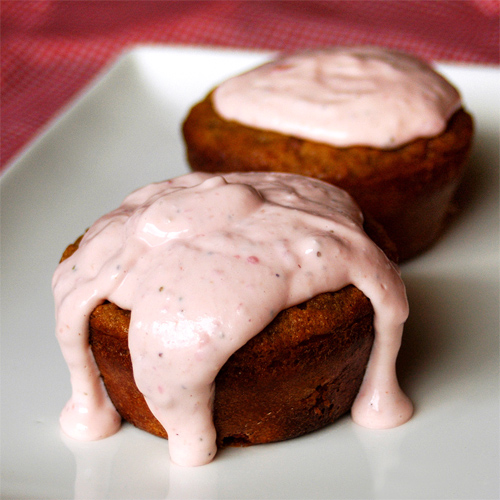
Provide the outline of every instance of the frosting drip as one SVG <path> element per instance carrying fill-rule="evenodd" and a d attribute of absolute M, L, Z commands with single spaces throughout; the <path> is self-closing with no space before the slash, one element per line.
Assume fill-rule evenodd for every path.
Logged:
<path fill-rule="evenodd" d="M 92 310 L 106 299 L 131 312 L 129 344 L 135 379 L 152 412 L 168 432 L 171 460 L 184 466 L 202 465 L 213 459 L 216 450 L 212 410 L 214 379 L 226 360 L 284 309 L 327 291 L 335 291 L 353 283 L 369 297 L 374 307 L 376 332 L 373 351 L 364 381 L 351 414 L 360 425 L 379 428 L 396 426 L 411 418 L 412 406 L 397 384 L 395 363 L 408 310 L 405 289 L 397 269 L 363 231 L 361 212 L 346 192 L 317 180 L 289 174 L 233 173 L 222 176 L 195 173 L 145 187 L 129 195 L 118 209 L 100 218 L 84 236 L 77 251 L 57 267 L 53 278 L 57 335 L 71 374 L 72 396 L 61 414 L 61 425 L 66 434 L 78 439 L 95 440 L 117 432 L 121 419 L 109 400 L 88 343 L 88 321 Z"/>
<path fill-rule="evenodd" d="M 223 118 L 256 128 L 273 131 L 339 147 L 362 145 L 386 149 L 395 148 L 421 137 L 431 137 L 443 132 L 450 117 L 462 105 L 458 91 L 427 64 L 408 55 L 375 47 L 343 47 L 334 49 L 308 52 L 281 58 L 223 82 L 213 93 L 214 108 Z"/>

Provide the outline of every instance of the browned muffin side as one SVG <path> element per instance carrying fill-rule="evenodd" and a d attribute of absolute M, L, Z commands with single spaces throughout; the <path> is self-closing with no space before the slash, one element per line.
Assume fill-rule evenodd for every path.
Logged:
<path fill-rule="evenodd" d="M 285 440 L 307 433 L 331 423 L 349 410 L 360 387 L 373 342 L 373 310 L 369 301 L 359 290 L 351 286 L 336 293 L 322 294 L 304 303 L 281 312 L 270 325 L 231 356 L 217 376 L 214 406 L 214 416 L 218 445 L 247 445 Z M 127 338 L 130 313 L 109 302 L 94 309 L 90 321 L 90 341 L 93 353 L 111 400 L 123 418 L 139 428 L 161 437 L 167 437 L 165 430 L 152 414 L 134 382 Z"/>
<path fill-rule="evenodd" d="M 398 249 L 401 260 L 406 260 L 423 251 L 440 235 L 448 213 L 452 199 L 463 173 L 473 134 L 472 117 L 463 109 L 458 110 L 451 118 L 445 131 L 437 137 L 418 139 L 400 148 L 388 150 L 362 146 L 339 148 L 274 132 L 252 128 L 220 117 L 213 107 L 211 93 L 204 100 L 194 106 L 184 121 L 183 130 L 188 160 L 193 170 L 212 172 L 251 171 L 270 171 L 289 172 L 318 178 L 343 188 L 354 197 L 365 213 L 369 213 L 383 225 Z"/>

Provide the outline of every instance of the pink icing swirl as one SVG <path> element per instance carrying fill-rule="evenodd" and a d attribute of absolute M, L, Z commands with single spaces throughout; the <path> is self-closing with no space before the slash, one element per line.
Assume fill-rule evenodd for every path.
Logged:
<path fill-rule="evenodd" d="M 386 149 L 395 148 L 421 137 L 431 137 L 443 132 L 450 117 L 461 105 L 460 95 L 454 87 L 428 65 L 409 55 L 374 47 L 341 47 L 296 54 L 281 58 L 224 82 L 213 93 L 213 102 L 216 110 L 223 118 L 256 128 L 273 131 L 339 147 L 362 145 Z"/>

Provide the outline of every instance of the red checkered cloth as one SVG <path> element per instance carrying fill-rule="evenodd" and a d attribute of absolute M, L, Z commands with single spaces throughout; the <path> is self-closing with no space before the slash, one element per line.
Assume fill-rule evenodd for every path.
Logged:
<path fill-rule="evenodd" d="M 8 163 L 67 102 L 105 66 L 136 44 L 152 43 L 277 50 L 286 51 L 339 44 L 371 44 L 382 45 L 413 53 L 430 60 L 451 61 L 486 64 L 499 64 L 499 24 L 500 0 L 443 0 L 273 1 L 65 1 L 47 0 L 39 1 L 1 0 L 1 168 L 5 169 Z"/>

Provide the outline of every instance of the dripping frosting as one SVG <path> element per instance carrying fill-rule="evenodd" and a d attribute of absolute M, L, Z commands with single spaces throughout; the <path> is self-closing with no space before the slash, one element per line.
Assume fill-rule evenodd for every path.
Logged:
<path fill-rule="evenodd" d="M 135 381 L 150 409 L 168 433 L 171 460 L 181 465 L 194 466 L 210 462 L 216 453 L 215 432 L 212 416 L 215 377 L 228 358 L 251 338 L 261 331 L 280 311 L 328 291 L 335 291 L 353 283 L 371 300 L 374 310 L 375 339 L 365 378 L 351 412 L 354 420 L 361 425 L 378 429 L 397 426 L 410 418 L 413 406 L 400 389 L 396 378 L 395 363 L 408 310 L 405 288 L 397 268 L 364 233 L 362 213 L 346 192 L 320 181 L 291 174 L 265 173 L 235 173 L 220 175 L 194 173 L 141 188 L 127 197 L 119 208 L 98 219 L 83 237 L 76 252 L 57 267 L 52 281 L 56 307 L 56 333 L 71 375 L 72 396 L 60 415 L 63 432 L 76 439 L 95 440 L 116 433 L 122 420 L 109 400 L 88 342 L 88 324 L 91 311 L 106 299 L 131 312 L 129 343 Z"/>

